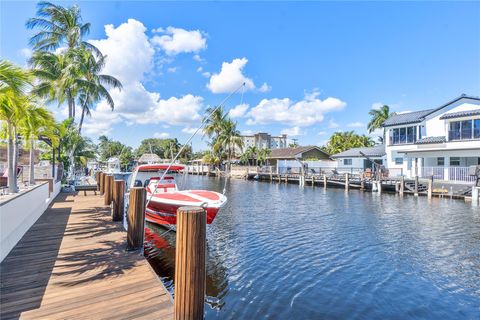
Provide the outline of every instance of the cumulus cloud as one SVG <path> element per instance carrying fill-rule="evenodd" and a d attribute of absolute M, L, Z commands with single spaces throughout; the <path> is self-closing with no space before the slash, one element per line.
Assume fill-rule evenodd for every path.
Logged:
<path fill-rule="evenodd" d="M 210 72 L 203 72 L 202 75 L 203 76 L 207 78 L 208 78 L 212 75 L 211 74 Z"/>
<path fill-rule="evenodd" d="M 203 58 L 202 59 L 200 55 L 196 54 L 193 56 L 193 60 L 197 61 L 198 62 L 204 62 L 205 60 Z"/>
<path fill-rule="evenodd" d="M 304 133 L 299 126 L 295 126 L 290 128 L 286 128 L 282 130 L 281 129 L 281 134 L 285 134 L 289 136 L 297 136 L 304 135 Z"/>
<path fill-rule="evenodd" d="M 349 127 L 354 128 L 361 128 L 367 126 L 362 122 L 353 122 L 346 125 Z"/>
<path fill-rule="evenodd" d="M 207 48 L 206 39 L 203 33 L 199 30 L 184 30 L 186 29 L 171 27 L 171 26 L 165 29 L 154 29 L 158 33 L 163 33 L 163 35 L 155 35 L 151 40 L 152 43 L 157 46 L 164 50 L 167 55 L 176 55 L 182 53 L 195 53 Z"/>
<path fill-rule="evenodd" d="M 325 131 L 322 131 L 318 132 L 318 135 L 323 136 L 321 135 L 325 135 L 328 133 Z"/>
<path fill-rule="evenodd" d="M 332 119 L 330 119 L 328 123 L 328 128 L 332 129 L 339 128 L 337 127 L 341 126 Z"/>
<path fill-rule="evenodd" d="M 170 134 L 166 132 L 157 132 L 153 134 L 153 137 L 156 138 L 165 139 L 170 137 Z"/>
<path fill-rule="evenodd" d="M 271 85 L 270 87 L 267 83 L 263 83 L 261 87 L 258 90 L 261 92 L 269 92 L 271 89 Z"/>
<path fill-rule="evenodd" d="M 248 111 L 249 105 L 247 104 L 240 104 L 236 106 L 229 111 L 229 116 L 232 118 L 240 118 L 245 116 L 247 109 Z"/>
<path fill-rule="evenodd" d="M 259 104 L 251 109 L 247 115 L 249 118 L 246 123 L 250 125 L 257 124 L 282 123 L 302 127 L 311 125 L 322 122 L 325 113 L 342 110 L 347 104 L 338 98 L 329 97 L 323 100 L 319 99 L 317 94 L 312 95 L 309 92 L 304 99 L 296 102 L 288 98 L 281 99 L 277 98 L 261 100 Z"/>
<path fill-rule="evenodd" d="M 171 73 L 175 73 L 178 69 L 177 67 L 169 67 L 167 70 L 167 72 Z"/>
<path fill-rule="evenodd" d="M 120 91 L 111 89 L 110 93 L 115 103 L 115 112 L 111 111 L 103 100 L 92 112 L 92 120 L 87 118 L 85 124 L 85 132 L 92 134 L 109 132 L 111 125 L 123 121 L 128 124 L 165 123 L 176 125 L 183 125 L 195 122 L 200 119 L 200 112 L 203 106 L 203 98 L 189 94 L 179 97 L 162 98 L 158 92 L 148 91 L 142 83 L 145 75 L 152 71 L 155 50 L 145 33 L 146 29 L 142 23 L 134 19 L 130 19 L 126 22 L 121 24 L 116 28 L 112 25 L 105 25 L 106 39 L 89 41 L 99 48 L 107 57 L 106 65 L 102 72 L 117 77 L 122 83 L 124 89 Z"/>
<path fill-rule="evenodd" d="M 198 128 L 186 127 L 181 130 L 184 133 L 190 134 L 191 135 L 195 133 L 197 129 Z"/>
<path fill-rule="evenodd" d="M 221 69 L 219 73 L 214 73 L 211 77 L 207 86 L 210 91 L 214 93 L 230 93 L 234 91 L 240 87 L 245 82 L 245 90 L 250 90 L 255 89 L 255 85 L 252 79 L 248 78 L 243 74 L 243 70 L 248 61 L 246 57 L 239 59 L 233 59 L 231 63 L 223 62 Z"/>

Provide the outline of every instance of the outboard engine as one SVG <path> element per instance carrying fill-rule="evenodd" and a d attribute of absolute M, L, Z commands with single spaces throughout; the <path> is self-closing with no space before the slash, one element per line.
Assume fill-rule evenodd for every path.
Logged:
<path fill-rule="evenodd" d="M 471 176 L 475 176 L 476 178 L 475 186 L 480 187 L 480 165 L 474 165 L 469 167 L 469 175 Z"/>

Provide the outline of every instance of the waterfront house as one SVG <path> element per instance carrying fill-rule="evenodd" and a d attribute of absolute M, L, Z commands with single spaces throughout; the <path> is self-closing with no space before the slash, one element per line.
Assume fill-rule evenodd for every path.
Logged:
<path fill-rule="evenodd" d="M 480 97 L 462 95 L 438 107 L 426 110 L 398 114 L 391 117 L 383 123 L 386 139 L 386 166 L 390 171 L 395 170 L 408 177 L 431 177 L 442 180 L 464 182 L 470 182 L 474 179 L 468 175 L 468 166 L 480 164 Z"/>
<path fill-rule="evenodd" d="M 317 146 L 300 146 L 302 147 L 285 148 L 273 149 L 267 159 L 270 166 L 276 167 L 276 173 L 293 172 L 297 172 L 302 166 L 302 163 L 305 168 L 310 168 L 310 170 L 316 170 L 313 168 L 332 168 L 335 166 L 335 162 L 330 159 L 330 155 Z"/>
<path fill-rule="evenodd" d="M 364 171 L 368 169 L 375 170 L 373 162 L 374 162 L 380 165 L 385 165 L 387 161 L 385 149 L 385 145 L 381 144 L 382 145 L 376 145 L 372 147 L 364 147 L 354 148 L 332 155 L 331 158 L 337 161 L 337 167 L 339 172 L 352 171 L 350 172 Z"/>

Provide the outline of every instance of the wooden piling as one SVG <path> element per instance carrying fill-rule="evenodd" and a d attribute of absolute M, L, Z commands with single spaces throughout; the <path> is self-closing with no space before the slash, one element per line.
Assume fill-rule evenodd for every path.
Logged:
<path fill-rule="evenodd" d="M 95 178 L 97 186 L 97 191 L 100 191 L 100 177 L 101 171 L 100 173 L 99 171 L 95 173 Z"/>
<path fill-rule="evenodd" d="M 345 175 L 345 191 L 348 191 L 349 189 L 349 175 L 347 172 Z"/>
<path fill-rule="evenodd" d="M 315 186 L 315 176 L 312 175 L 312 186 Z"/>
<path fill-rule="evenodd" d="M 414 196 L 418 196 L 418 191 L 419 181 L 419 177 L 417 176 L 415 176 L 415 181 L 414 192 Z"/>
<path fill-rule="evenodd" d="M 205 210 L 199 207 L 182 207 L 177 210 L 176 254 L 175 261 L 175 287 L 174 312 L 176 320 L 193 319 L 203 319 L 204 313 L 204 308 L 206 273 L 205 259 L 206 249 L 206 214 Z"/>
<path fill-rule="evenodd" d="M 360 190 L 365 190 L 365 179 L 363 178 L 361 178 L 360 186 Z"/>
<path fill-rule="evenodd" d="M 113 192 L 112 191 L 113 183 L 113 179 L 114 179 L 113 175 L 108 175 L 105 177 L 104 196 L 104 204 L 110 206 L 112 201 L 112 196 Z"/>
<path fill-rule="evenodd" d="M 427 193 L 428 199 L 431 199 L 432 197 L 433 186 L 433 182 L 431 178 L 428 182 L 428 189 Z"/>
<path fill-rule="evenodd" d="M 127 219 L 128 223 L 127 238 L 127 250 L 137 250 L 143 248 L 144 232 L 145 211 L 146 199 L 146 192 L 145 188 L 141 187 L 134 187 L 130 189 L 129 205 Z"/>
<path fill-rule="evenodd" d="M 327 177 L 325 173 L 323 176 L 323 180 L 324 188 L 327 188 Z"/>
<path fill-rule="evenodd" d="M 112 212 L 112 220 L 115 221 L 121 221 L 123 220 L 124 212 L 124 200 L 125 186 L 125 182 L 122 180 L 115 180 L 114 182 L 113 193 L 113 197 L 112 201 L 113 205 Z"/>
<path fill-rule="evenodd" d="M 100 172 L 99 176 L 99 180 L 100 186 L 99 184 L 100 190 L 99 188 L 100 194 L 101 195 L 105 194 L 104 193 L 104 181 L 105 173 L 101 172 Z"/>
<path fill-rule="evenodd" d="M 404 184 L 405 186 L 404 180 L 404 176 L 401 176 L 400 181 L 400 185 L 399 192 L 400 196 L 403 196 L 404 194 Z"/>

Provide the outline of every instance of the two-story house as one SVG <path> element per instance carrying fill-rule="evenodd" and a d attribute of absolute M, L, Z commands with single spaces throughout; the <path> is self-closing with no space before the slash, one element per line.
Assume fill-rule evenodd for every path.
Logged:
<path fill-rule="evenodd" d="M 382 124 L 385 130 L 385 148 L 387 161 L 386 166 L 391 171 L 403 174 L 408 177 L 433 177 L 437 179 L 453 181 L 473 181 L 473 177 L 468 176 L 468 166 L 480 164 L 480 97 L 462 95 L 443 105 L 433 109 L 398 114 L 391 117 Z"/>

